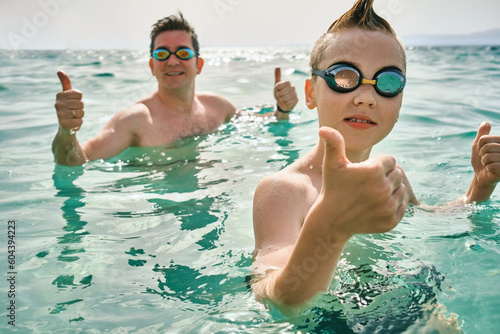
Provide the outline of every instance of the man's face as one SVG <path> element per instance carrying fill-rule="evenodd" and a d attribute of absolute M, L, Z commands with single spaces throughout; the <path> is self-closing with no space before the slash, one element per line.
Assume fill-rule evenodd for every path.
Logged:
<path fill-rule="evenodd" d="M 154 50 L 159 49 L 167 49 L 171 54 L 168 59 L 161 61 L 151 57 L 150 64 L 152 74 L 157 78 L 159 85 L 169 89 L 178 89 L 193 86 L 196 75 L 200 73 L 203 62 L 197 56 L 187 60 L 182 60 L 176 57 L 174 53 L 181 48 L 188 48 L 194 51 L 191 36 L 186 31 L 168 31 L 160 33 L 156 38 L 154 44 Z"/>

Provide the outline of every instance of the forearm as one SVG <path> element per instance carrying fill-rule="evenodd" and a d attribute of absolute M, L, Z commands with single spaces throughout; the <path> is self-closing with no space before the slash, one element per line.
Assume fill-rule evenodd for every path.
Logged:
<path fill-rule="evenodd" d="M 291 111 L 284 112 L 278 109 L 274 112 L 274 116 L 279 120 L 289 120 L 289 116 Z"/>
<path fill-rule="evenodd" d="M 472 180 L 467 191 L 463 197 L 461 197 L 464 204 L 479 203 L 488 201 L 494 190 L 497 184 L 480 184 L 477 179 L 475 175 L 474 175 Z"/>
<path fill-rule="evenodd" d="M 299 236 L 292 250 L 286 250 L 290 255 L 282 267 L 278 264 L 276 265 L 279 269 L 270 268 L 264 273 L 262 269 L 257 271 L 261 275 L 256 275 L 258 284 L 252 287 L 258 300 L 268 300 L 281 309 L 299 309 L 307 306 L 307 302 L 313 300 L 315 296 L 324 292 L 328 289 L 348 238 L 339 236 L 341 235 L 328 227 L 324 227 L 324 220 L 319 213 L 312 212 L 305 220 Z M 257 263 L 277 263 L 263 255 L 260 259 L 257 253 Z M 270 255 L 280 258 L 279 253 Z"/>
<path fill-rule="evenodd" d="M 60 127 L 53 141 L 52 145 L 52 149 L 56 163 L 61 165 L 72 166 L 76 166 L 81 165 L 87 162 L 88 160 L 85 153 L 83 149 L 79 143 L 76 137 L 76 133 L 72 133 L 68 132 Z"/>
<path fill-rule="evenodd" d="M 254 275 L 252 286 L 252 290 L 255 295 L 257 300 L 266 304 L 270 305 L 282 313 L 283 315 L 292 317 L 295 316 L 305 309 L 313 302 L 312 298 L 300 304 L 286 304 L 282 297 L 282 292 L 277 290 L 276 283 L 281 270 L 274 269 L 263 275 Z"/>
<path fill-rule="evenodd" d="M 276 296 L 281 303 L 291 306 L 299 306 L 304 304 L 319 294 L 326 292 L 332 280 L 343 250 L 348 240 L 344 238 L 339 238 L 333 231 L 323 230 L 320 225 L 315 222 L 306 220 L 304 224 L 303 229 L 288 261 L 276 277 L 274 289 L 277 294 Z"/>
<path fill-rule="evenodd" d="M 314 301 L 315 297 L 325 292 L 330 284 L 342 252 L 343 246 L 338 247 L 337 251 L 325 242 L 320 242 L 314 247 L 307 247 L 313 251 L 311 252 L 300 254 L 299 258 L 291 257 L 289 262 L 282 269 L 270 269 L 264 274 L 256 274 L 252 288 L 257 300 L 270 303 L 285 315 L 293 315 L 308 307 Z"/>

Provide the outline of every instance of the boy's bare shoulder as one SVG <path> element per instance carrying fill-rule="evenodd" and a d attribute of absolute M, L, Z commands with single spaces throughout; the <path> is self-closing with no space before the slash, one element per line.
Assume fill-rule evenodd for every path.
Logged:
<path fill-rule="evenodd" d="M 308 188 L 310 185 L 309 179 L 307 176 L 300 172 L 292 166 L 290 166 L 278 172 L 268 175 L 261 180 L 259 184 L 263 186 L 277 187 L 281 189 L 283 187 L 289 189 L 295 189 L 299 190 Z"/>
<path fill-rule="evenodd" d="M 280 234 L 274 232 L 278 230 L 286 230 L 290 232 L 291 240 L 295 240 L 295 235 L 297 235 L 308 212 L 318 196 L 318 191 L 313 185 L 308 175 L 290 166 L 278 172 L 267 176 L 262 179 L 258 185 L 254 195 L 253 218 L 254 226 L 256 233 L 256 244 L 260 245 L 265 240 L 271 243 L 275 242 L 281 243 L 280 239 L 273 239 Z"/>
<path fill-rule="evenodd" d="M 294 205 L 294 203 L 309 203 L 317 198 L 318 192 L 311 181 L 311 179 L 308 174 L 303 173 L 293 165 L 292 165 L 280 171 L 266 176 L 260 181 L 257 187 L 255 199 L 270 200 L 282 202 L 284 205 L 289 206 Z"/>

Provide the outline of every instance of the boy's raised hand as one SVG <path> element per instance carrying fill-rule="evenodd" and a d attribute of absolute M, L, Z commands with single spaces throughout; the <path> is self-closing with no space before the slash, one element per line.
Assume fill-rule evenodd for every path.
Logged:
<path fill-rule="evenodd" d="M 474 172 L 474 178 L 470 188 L 466 195 L 469 203 L 474 202 L 480 202 L 488 200 L 496 185 L 500 180 L 500 136 L 489 135 L 492 126 L 487 122 L 483 122 L 479 127 L 477 134 L 472 145 L 471 162 Z"/>
<path fill-rule="evenodd" d="M 336 230 L 348 237 L 358 233 L 378 233 L 390 231 L 398 224 L 405 212 L 407 204 L 406 188 L 403 183 L 403 172 L 396 165 L 395 159 L 387 155 L 379 155 L 361 163 L 352 163 L 346 158 L 344 140 L 339 131 L 323 126 L 319 131 L 319 135 L 325 141 L 325 154 L 323 164 L 323 185 L 320 197 L 326 211 L 324 217 L 336 217 L 331 223 Z"/>
<path fill-rule="evenodd" d="M 84 110 L 84 105 L 82 99 L 82 94 L 80 91 L 72 89 L 71 81 L 68 75 L 62 71 L 58 71 L 57 74 L 62 85 L 62 91 L 57 94 L 55 106 L 60 127 L 70 133 L 71 131 L 75 132 L 79 130 L 83 122 Z"/>

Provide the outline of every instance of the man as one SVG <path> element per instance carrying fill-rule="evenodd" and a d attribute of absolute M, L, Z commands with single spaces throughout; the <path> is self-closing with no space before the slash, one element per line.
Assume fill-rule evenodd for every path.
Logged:
<path fill-rule="evenodd" d="M 132 106 L 117 113 L 104 127 L 98 135 L 81 146 L 75 135 L 83 123 L 84 109 L 81 92 L 72 89 L 69 76 L 60 71 L 58 75 L 64 91 L 58 93 L 55 105 L 60 127 L 54 139 L 52 147 L 56 163 L 63 165 L 76 166 L 92 160 L 109 158 L 119 154 L 129 147 L 136 146 L 155 146 L 167 144 L 182 138 L 211 132 L 241 112 L 227 100 L 218 94 L 195 91 L 195 76 L 200 74 L 204 63 L 199 54 L 199 42 L 193 29 L 180 13 L 179 16 L 172 15 L 158 21 L 153 27 L 151 34 L 151 58 L 149 63 L 152 73 L 158 81 L 158 89 L 152 94 L 140 100 Z M 280 120 L 288 119 L 288 114 L 298 101 L 295 89 L 289 82 L 281 82 L 280 70 L 276 69 L 274 94 L 277 101 L 277 110 L 273 114 Z"/>

